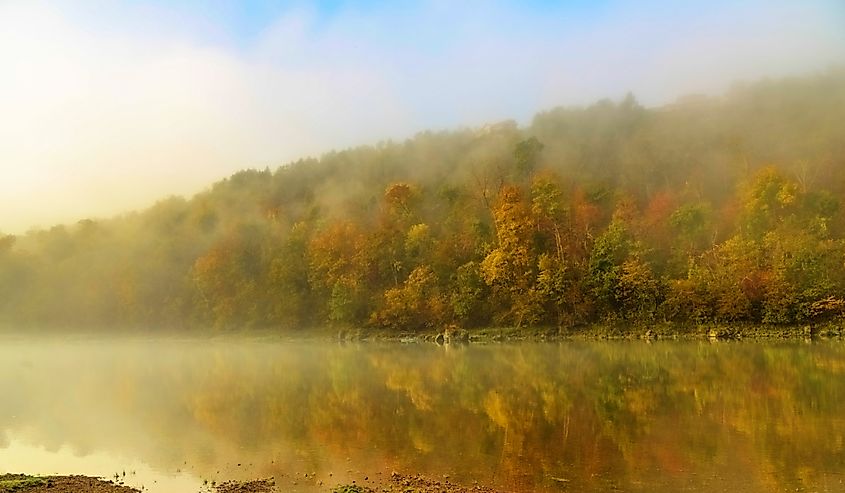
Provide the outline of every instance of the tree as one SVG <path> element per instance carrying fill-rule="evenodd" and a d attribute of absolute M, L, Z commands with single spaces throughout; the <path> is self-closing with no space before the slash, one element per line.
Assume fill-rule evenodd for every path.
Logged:
<path fill-rule="evenodd" d="M 768 231 L 773 229 L 787 219 L 787 217 L 795 212 L 798 201 L 799 189 L 797 184 L 783 175 L 779 170 L 770 166 L 758 171 L 744 193 L 744 227 L 746 232 L 753 237 L 759 239 Z"/>
<path fill-rule="evenodd" d="M 310 232 L 307 223 L 300 222 L 295 224 L 290 230 L 289 234 L 274 251 L 269 270 L 269 284 L 268 288 L 272 297 L 271 309 L 275 320 L 288 326 L 297 327 L 316 321 L 314 315 L 320 311 L 315 309 L 315 300 L 310 288 L 309 279 L 309 264 L 308 249 Z"/>
<path fill-rule="evenodd" d="M 616 298 L 616 291 L 622 271 L 622 264 L 628 256 L 630 249 L 630 238 L 621 220 L 615 219 L 596 240 L 590 256 L 588 283 L 595 298 L 608 312 L 617 312 L 619 308 Z"/>
<path fill-rule="evenodd" d="M 455 273 L 454 280 L 450 290 L 451 294 L 450 303 L 455 318 L 463 324 L 474 326 L 482 325 L 489 322 L 491 313 L 493 309 L 489 302 L 489 288 L 482 276 L 480 264 L 474 261 L 470 261 L 460 266 Z"/>
<path fill-rule="evenodd" d="M 259 239 L 260 233 L 248 228 L 243 228 L 232 232 L 195 261 L 191 274 L 200 302 L 201 318 L 211 322 L 216 328 L 231 328 L 237 325 L 245 326 L 266 325 L 268 312 L 266 290 L 264 286 L 269 266 L 263 254 Z"/>
<path fill-rule="evenodd" d="M 845 262 L 845 245 L 842 241 L 821 238 L 805 230 L 780 230 L 766 235 L 763 245 L 767 262 L 767 271 L 762 320 L 767 323 L 804 323 L 815 319 L 829 317 L 841 313 L 845 302 L 845 274 L 842 267 Z"/>
<path fill-rule="evenodd" d="M 547 315 L 556 314 L 554 322 L 559 324 L 563 322 L 568 312 L 572 311 L 565 308 L 572 305 L 578 300 L 572 288 L 573 283 L 569 275 L 569 271 L 559 256 L 542 253 L 538 258 L 538 273 L 536 283 L 536 289 L 542 300 Z"/>
<path fill-rule="evenodd" d="M 539 158 L 544 146 L 536 137 L 531 137 L 516 144 L 514 151 L 514 157 L 516 165 L 517 176 L 523 180 L 528 180 L 532 175 L 537 165 Z"/>
<path fill-rule="evenodd" d="M 425 328 L 430 328 L 444 323 L 447 315 L 447 305 L 446 300 L 440 292 L 435 273 L 427 266 L 421 266 L 414 269 L 401 287 L 391 288 L 385 291 L 383 307 L 371 317 L 371 321 L 379 325 L 396 330 L 401 329 L 419 330 Z"/>
<path fill-rule="evenodd" d="M 758 243 L 740 236 L 735 236 L 715 246 L 703 254 L 692 263 L 686 278 L 672 283 L 670 297 L 667 308 L 672 312 L 684 318 L 699 321 L 731 322 L 742 321 L 755 321 L 760 319 L 760 311 L 765 291 L 764 284 L 766 276 L 761 266 L 762 252 Z"/>
<path fill-rule="evenodd" d="M 367 238 L 358 226 L 350 221 L 332 223 L 327 228 L 317 232 L 310 241 L 308 250 L 309 268 L 308 281 L 317 296 L 326 300 L 326 317 L 332 321 L 351 324 L 363 320 L 366 314 L 366 293 L 364 287 L 368 275 Z"/>
<path fill-rule="evenodd" d="M 558 261 L 561 265 L 564 261 L 564 242 L 562 222 L 566 213 L 562 201 L 562 193 L 559 186 L 551 177 L 544 176 L 535 179 L 531 189 L 532 203 L 531 209 L 534 223 L 536 224 L 538 232 L 550 239 L 553 247 L 548 248 L 548 245 L 541 245 L 547 249 L 553 249 Z"/>
<path fill-rule="evenodd" d="M 502 189 L 494 215 L 498 244 L 482 261 L 481 272 L 488 285 L 492 287 L 493 291 L 510 309 L 503 317 L 519 326 L 532 323 L 540 317 L 539 297 L 534 287 L 536 260 L 534 256 L 532 241 L 533 224 L 529 210 L 523 199 L 518 187 L 508 186 Z"/>

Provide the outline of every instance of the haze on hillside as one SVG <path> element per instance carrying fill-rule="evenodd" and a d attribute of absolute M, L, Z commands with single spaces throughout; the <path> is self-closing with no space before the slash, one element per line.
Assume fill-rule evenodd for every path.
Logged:
<path fill-rule="evenodd" d="M 274 168 L 292 159 L 389 139 L 403 139 L 421 131 L 473 127 L 512 118 L 526 126 L 535 113 L 560 105 L 587 104 L 604 97 L 620 99 L 630 90 L 645 107 L 661 106 L 689 93 L 721 94 L 735 81 L 803 74 L 845 62 L 845 8 L 838 0 L 786 1 L 631 2 L 607 0 L 596 2 L 360 2 L 321 3 L 221 2 L 52 2 L 10 0 L 0 5 L 0 232 L 12 233 L 142 208 L 169 194 L 191 194 L 242 168 Z"/>
<path fill-rule="evenodd" d="M 0 325 L 13 328 L 162 331 L 172 327 L 207 332 L 257 329 L 299 333 L 331 327 L 423 332 L 446 326 L 472 327 L 507 326 L 578 327 L 596 323 L 648 326 L 663 321 L 688 324 L 745 322 L 788 325 L 825 322 L 845 314 L 845 213 L 840 200 L 845 194 L 845 69 L 741 85 L 717 97 L 699 97 L 651 110 L 631 97 L 539 112 L 527 126 L 508 121 L 472 129 L 421 132 L 408 140 L 352 148 L 270 169 L 239 171 L 191 198 L 167 198 L 140 212 L 15 235 L 0 235 Z"/>

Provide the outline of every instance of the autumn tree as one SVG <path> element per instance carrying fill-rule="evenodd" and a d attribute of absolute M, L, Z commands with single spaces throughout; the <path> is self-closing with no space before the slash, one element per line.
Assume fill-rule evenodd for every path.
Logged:
<path fill-rule="evenodd" d="M 366 283 L 369 267 L 367 263 L 367 238 L 358 226 L 351 222 L 335 222 L 325 229 L 317 232 L 310 241 L 308 250 L 309 266 L 308 284 L 326 301 L 325 309 L 327 319 L 344 324 L 351 324 L 361 322 L 367 314 L 368 298 Z"/>
<path fill-rule="evenodd" d="M 674 315 L 691 320 L 702 322 L 706 321 L 727 322 L 759 320 L 762 304 L 765 294 L 764 284 L 766 275 L 762 265 L 762 252 L 758 243 L 740 236 L 735 236 L 704 253 L 691 264 L 686 278 L 677 280 L 672 283 L 667 308 Z"/>
<path fill-rule="evenodd" d="M 202 319 L 210 321 L 217 328 L 230 328 L 236 325 L 246 326 L 255 325 L 263 325 L 266 320 L 266 312 L 264 283 L 268 267 L 260 243 L 260 233 L 250 228 L 242 228 L 232 232 L 217 243 L 194 263 L 191 274 L 196 289 Z"/>
<path fill-rule="evenodd" d="M 388 289 L 384 294 L 383 307 L 372 315 L 371 322 L 381 326 L 396 330 L 403 329 L 418 330 L 442 325 L 448 317 L 448 302 L 444 295 L 440 292 L 435 274 L 428 266 L 421 266 L 414 269 L 405 281 L 402 286 Z"/>
<path fill-rule="evenodd" d="M 534 323 L 540 316 L 540 297 L 534 286 L 536 274 L 536 259 L 532 243 L 533 227 L 530 210 L 518 188 L 508 185 L 501 191 L 494 214 L 497 237 L 497 246 L 486 256 L 481 265 L 481 272 L 486 282 L 509 309 L 504 315 L 505 319 L 518 325 Z"/>

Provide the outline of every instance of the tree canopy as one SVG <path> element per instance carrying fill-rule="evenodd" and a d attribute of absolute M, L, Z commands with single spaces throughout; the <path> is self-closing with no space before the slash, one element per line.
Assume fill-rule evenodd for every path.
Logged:
<path fill-rule="evenodd" d="M 330 324 L 416 330 L 447 325 L 568 325 L 609 321 L 746 322 L 792 324 L 842 316 L 845 303 L 845 218 L 840 204 L 845 184 L 845 74 L 841 68 L 818 75 L 738 85 L 720 97 L 687 98 L 661 108 L 642 108 L 631 95 L 620 102 L 604 100 L 586 107 L 557 108 L 540 113 L 524 128 L 510 122 L 447 132 L 423 132 L 403 142 L 387 142 L 340 151 L 270 169 L 240 171 L 190 199 L 168 198 L 141 212 L 0 237 L 0 322 L 19 327 L 69 326 L 138 328 L 191 327 L 219 330 L 254 327 L 299 330 Z"/>

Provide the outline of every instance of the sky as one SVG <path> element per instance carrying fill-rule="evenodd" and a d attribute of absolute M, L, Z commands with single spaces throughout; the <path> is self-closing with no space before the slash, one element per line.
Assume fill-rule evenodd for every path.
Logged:
<path fill-rule="evenodd" d="M 13 233 L 143 208 L 168 195 L 190 195 L 243 168 L 274 168 L 295 159 L 346 147 L 407 138 L 422 130 L 470 127 L 512 118 L 525 125 L 536 112 L 557 106 L 586 104 L 605 97 L 620 98 L 630 91 L 646 106 L 656 106 L 690 93 L 719 94 L 736 81 L 810 73 L 845 63 L 845 3 L 841 0 L 669 0 L 478 1 L 474 0 L 275 2 L 266 1 L 84 0 L 62 1 L 0 0 L 0 232 Z"/>

